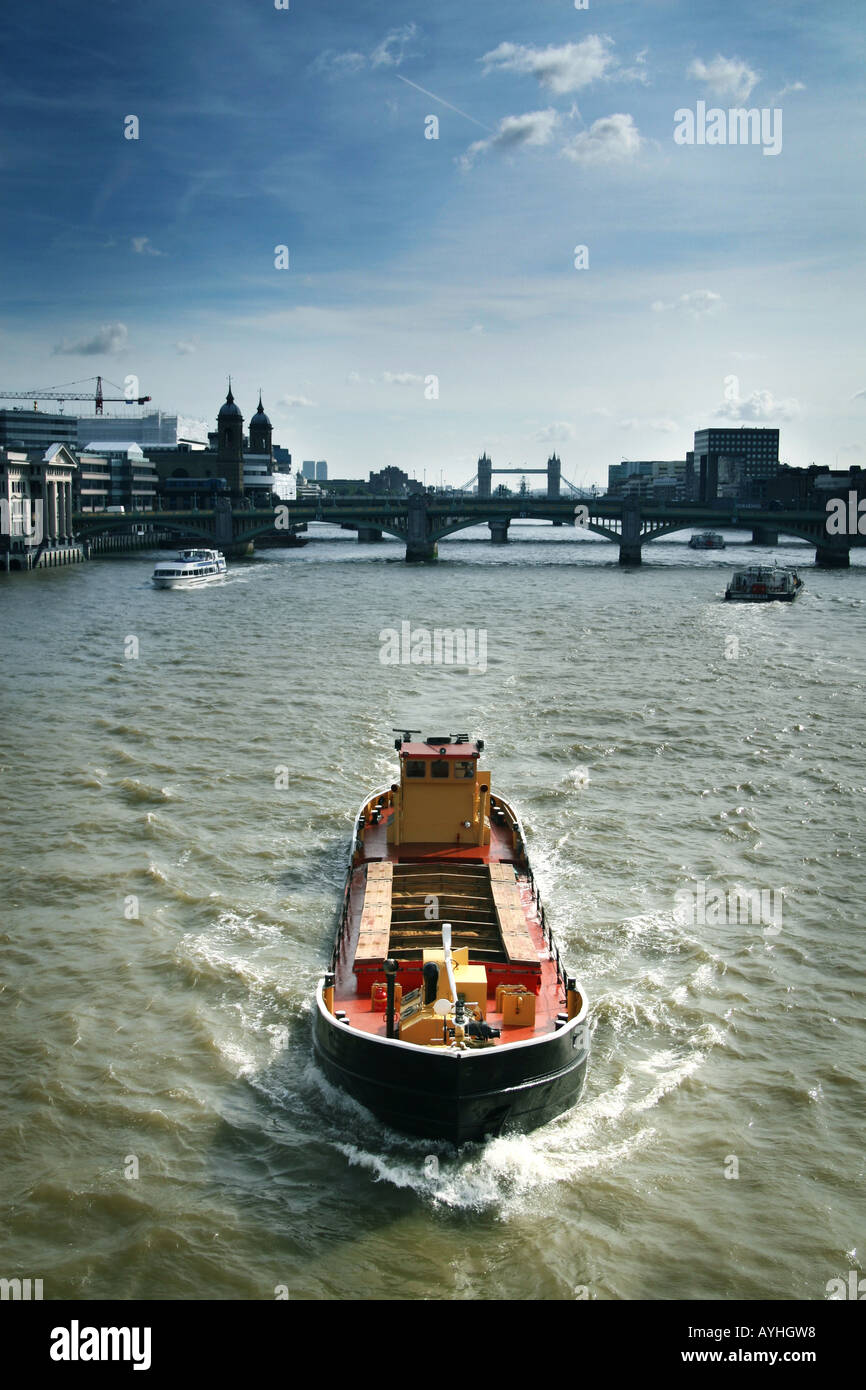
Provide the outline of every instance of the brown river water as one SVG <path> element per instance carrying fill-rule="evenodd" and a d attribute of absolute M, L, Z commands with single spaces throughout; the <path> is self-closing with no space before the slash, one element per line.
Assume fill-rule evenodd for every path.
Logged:
<path fill-rule="evenodd" d="M 304 548 L 231 563 L 226 582 L 192 591 L 154 591 L 148 553 L 0 580 L 2 636 L 0 1011 L 0 1276 L 42 1278 L 45 1298 L 272 1299 L 280 1287 L 293 1299 L 825 1299 L 828 1281 L 862 1270 L 864 1247 L 864 922 L 866 563 L 825 573 L 794 543 L 774 554 L 801 567 L 807 588 L 795 605 L 733 606 L 720 601 L 732 565 L 774 555 L 752 547 L 699 554 L 674 541 L 650 545 L 640 571 L 621 570 L 614 548 L 527 526 L 498 548 L 473 531 L 441 544 L 439 564 L 408 568 L 396 543 L 362 546 L 336 531 Z M 311 994 L 329 954 L 354 811 L 368 789 L 394 776 L 393 726 L 432 729 L 483 735 L 494 787 L 516 803 L 562 954 L 590 992 L 593 1043 L 585 1098 L 572 1112 L 537 1132 L 455 1152 L 393 1134 L 320 1077 L 311 1054 Z M 401 624 L 472 631 L 472 664 L 381 660 Z"/>

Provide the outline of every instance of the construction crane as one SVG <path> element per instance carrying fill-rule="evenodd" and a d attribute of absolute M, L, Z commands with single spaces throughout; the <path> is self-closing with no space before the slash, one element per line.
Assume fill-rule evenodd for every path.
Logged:
<path fill-rule="evenodd" d="M 103 396 L 102 377 L 97 375 L 95 393 L 91 390 L 88 394 L 84 395 L 68 391 L 64 388 L 48 388 L 44 390 L 18 391 L 4 391 L 0 388 L 0 399 L 33 399 L 33 409 L 38 412 L 38 399 L 57 401 L 75 401 L 94 400 L 95 415 L 102 415 L 104 401 L 129 405 L 142 405 L 153 398 L 148 395 L 133 397 L 124 396 L 116 397 L 107 397 Z M 95 379 L 89 378 L 81 382 L 68 383 L 67 386 L 83 385 Z"/>

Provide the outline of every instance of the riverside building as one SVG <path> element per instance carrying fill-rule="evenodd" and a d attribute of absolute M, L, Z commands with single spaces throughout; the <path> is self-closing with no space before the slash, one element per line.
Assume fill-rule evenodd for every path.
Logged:
<path fill-rule="evenodd" d="M 709 428 L 696 431 L 694 437 L 694 465 L 699 478 L 699 501 L 713 503 L 720 495 L 720 483 L 726 494 L 743 501 L 762 501 L 767 484 L 779 472 L 779 429 L 741 427 L 737 428 Z"/>
<path fill-rule="evenodd" d="M 74 562 L 85 558 L 83 548 L 76 542 L 73 531 L 73 481 L 77 468 L 77 461 L 70 448 L 63 443 L 55 443 L 43 452 L 0 446 L 0 563 L 7 569 L 30 569 Z"/>
<path fill-rule="evenodd" d="M 226 398 L 218 413 L 216 430 L 209 433 L 207 447 L 198 448 L 185 444 L 173 448 L 156 445 L 149 448 L 148 453 L 157 471 L 160 482 L 172 479 L 224 479 L 235 502 L 246 499 L 254 506 L 269 506 L 274 491 L 272 425 L 264 410 L 260 393 L 256 412 L 250 419 L 248 436 L 244 432 L 244 419 L 230 386 Z"/>

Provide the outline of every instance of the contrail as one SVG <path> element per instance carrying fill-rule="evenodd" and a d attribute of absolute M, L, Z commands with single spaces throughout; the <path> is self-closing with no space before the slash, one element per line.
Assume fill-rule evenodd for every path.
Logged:
<path fill-rule="evenodd" d="M 394 74 L 403 82 L 419 91 L 483 129 L 489 133 L 493 133 L 492 129 L 443 99 L 428 91 L 422 87 L 399 74 Z"/>

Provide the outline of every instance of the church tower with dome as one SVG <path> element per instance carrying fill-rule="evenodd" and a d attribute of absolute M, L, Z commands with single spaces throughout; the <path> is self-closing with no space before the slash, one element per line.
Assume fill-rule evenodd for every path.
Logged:
<path fill-rule="evenodd" d="M 272 460 L 272 426 L 268 416 L 264 411 L 260 388 L 257 412 L 249 421 L 249 446 L 251 454 L 265 454 Z"/>
<path fill-rule="evenodd" d="M 217 460 L 221 475 L 225 477 L 232 492 L 241 496 L 244 490 L 243 467 L 243 419 L 240 409 L 235 403 L 230 382 L 226 400 L 219 410 L 217 421 Z"/>

